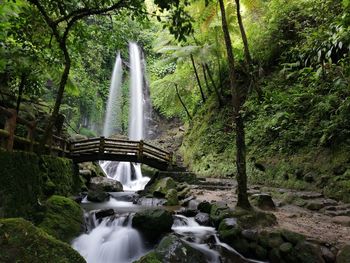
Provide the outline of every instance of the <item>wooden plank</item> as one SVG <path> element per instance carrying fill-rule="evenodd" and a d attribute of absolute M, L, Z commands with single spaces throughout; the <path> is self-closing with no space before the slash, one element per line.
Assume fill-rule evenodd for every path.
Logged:
<path fill-rule="evenodd" d="M 73 144 L 82 143 L 96 141 L 100 141 L 100 137 L 96 137 L 92 138 L 80 140 L 70 142 Z"/>
<path fill-rule="evenodd" d="M 145 145 L 158 151 L 162 152 L 166 154 L 169 154 L 169 152 L 157 147 L 145 142 L 144 141 L 144 145 Z"/>

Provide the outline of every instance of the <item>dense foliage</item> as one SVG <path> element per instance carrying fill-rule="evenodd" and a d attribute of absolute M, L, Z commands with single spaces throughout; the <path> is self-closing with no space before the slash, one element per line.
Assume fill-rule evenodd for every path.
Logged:
<path fill-rule="evenodd" d="M 187 164 L 195 171 L 204 175 L 232 175 L 234 167 L 234 125 L 228 74 L 228 66 L 218 1 L 175 1 L 139 1 L 130 1 L 135 7 L 99 16 L 89 16 L 79 20 L 71 30 L 67 43 L 72 61 L 72 65 L 61 109 L 71 127 L 70 132 L 76 131 L 89 136 L 97 135 L 101 132 L 111 73 L 116 53 L 120 51 L 123 59 L 128 60 L 128 41 L 136 41 L 142 46 L 147 62 L 153 107 L 162 115 L 169 118 L 180 117 L 188 129 L 182 149 Z M 246 99 L 242 111 L 246 125 L 246 135 L 249 156 L 253 164 L 258 158 L 273 157 L 286 158 L 296 154 L 325 151 L 340 152 L 349 145 L 350 122 L 348 117 L 350 112 L 349 88 L 350 10 L 350 0 L 329 0 L 241 0 L 241 11 L 253 64 L 248 66 L 237 20 L 235 1 L 224 1 L 235 56 L 238 86 L 242 94 Z M 59 46 L 36 9 L 25 0 L 2 1 L 0 22 L 0 90 L 19 96 L 21 87 L 24 87 L 23 98 L 41 100 L 51 108 L 54 103 L 64 63 Z M 64 4 L 65 11 L 51 1 L 43 1 L 51 16 L 58 17 L 77 8 L 66 1 L 57 1 Z M 121 119 L 124 131 L 127 131 L 128 93 L 128 73 L 125 69 L 123 89 L 123 107 Z M 94 7 L 94 1 L 76 1 L 73 3 Z M 260 87 L 264 96 L 259 99 L 255 92 L 256 87 Z M 101 7 L 115 2 L 101 1 Z M 50 108 L 45 108 L 46 113 L 50 113 Z"/>

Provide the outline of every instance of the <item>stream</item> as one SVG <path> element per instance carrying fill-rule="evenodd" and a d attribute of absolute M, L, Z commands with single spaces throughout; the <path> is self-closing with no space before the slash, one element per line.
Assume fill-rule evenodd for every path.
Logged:
<path fill-rule="evenodd" d="M 89 202 L 84 198 L 81 204 L 85 212 L 86 232 L 75 238 L 72 242 L 72 247 L 80 253 L 85 258 L 88 263 L 131 263 L 138 259 L 154 248 L 157 244 L 150 244 L 144 240 L 139 232 L 131 226 L 133 215 L 137 212 L 146 209 L 159 208 L 159 206 L 148 206 L 153 202 L 145 202 L 141 205 L 134 204 L 133 201 L 137 196 L 136 192 L 130 191 L 125 192 L 112 193 L 109 201 L 98 203 Z M 253 260 L 246 259 L 230 246 L 221 242 L 218 238 L 214 227 L 200 225 L 195 221 L 193 217 L 188 217 L 178 214 L 174 214 L 174 222 L 172 227 L 172 231 L 189 245 L 202 253 L 208 263 L 233 262 L 261 262 Z M 107 210 L 114 209 L 114 215 L 98 218 L 96 215 Z M 226 255 L 224 259 L 221 254 L 224 249 Z"/>

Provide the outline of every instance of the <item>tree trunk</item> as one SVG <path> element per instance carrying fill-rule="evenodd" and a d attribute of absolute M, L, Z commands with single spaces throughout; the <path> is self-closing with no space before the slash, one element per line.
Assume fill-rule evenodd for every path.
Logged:
<path fill-rule="evenodd" d="M 246 62 L 248 69 L 248 73 L 250 76 L 251 80 L 251 84 L 253 88 L 257 93 L 259 101 L 262 101 L 264 96 L 263 93 L 262 89 L 260 87 L 257 83 L 255 76 L 251 55 L 249 49 L 248 39 L 247 38 L 244 27 L 243 22 L 240 11 L 240 0 L 235 0 L 236 4 L 237 18 L 243 43 L 244 45 L 244 54 Z"/>
<path fill-rule="evenodd" d="M 225 44 L 227 52 L 229 68 L 229 73 L 230 85 L 232 96 L 234 111 L 234 118 L 236 125 L 236 159 L 237 173 L 238 193 L 238 197 L 237 206 L 246 209 L 250 209 L 251 207 L 248 199 L 247 188 L 246 161 L 246 147 L 245 142 L 244 123 L 240 112 L 241 106 L 241 99 L 237 85 L 236 79 L 235 66 L 233 51 L 229 32 L 226 17 L 225 9 L 224 5 L 223 0 L 219 0 L 220 7 L 222 20 L 222 27 L 224 35 Z"/>
<path fill-rule="evenodd" d="M 190 121 L 191 119 L 192 121 L 192 117 L 183 101 L 182 100 L 182 99 L 179 93 L 177 84 L 175 84 L 176 92 L 180 102 L 185 110 L 187 115 Z"/>
<path fill-rule="evenodd" d="M 71 64 L 71 60 L 66 45 L 67 44 L 62 41 L 60 43 L 60 47 L 64 54 L 65 61 L 65 65 L 64 70 L 61 76 L 61 79 L 59 84 L 58 91 L 55 102 L 54 106 L 53 111 L 45 128 L 45 131 L 43 136 L 40 142 L 39 151 L 41 153 L 43 153 L 45 149 L 45 144 L 51 140 L 54 125 L 58 116 L 60 107 L 62 102 L 65 86 L 67 82 L 70 70 Z"/>
<path fill-rule="evenodd" d="M 20 81 L 18 95 L 16 105 L 16 111 L 17 115 L 18 115 L 20 107 L 20 106 L 22 99 L 23 92 L 25 88 L 26 76 L 27 75 L 23 73 L 21 76 L 21 80 Z"/>
<path fill-rule="evenodd" d="M 198 74 L 195 64 L 194 59 L 192 53 L 190 56 L 192 64 L 196 78 L 198 86 L 199 86 L 200 91 L 203 103 L 205 103 L 206 100 L 205 97 L 201 84 Z"/>
<path fill-rule="evenodd" d="M 208 74 L 210 80 L 214 89 L 216 95 L 218 99 L 219 105 L 221 108 L 223 104 L 222 96 L 221 98 L 221 96 L 216 85 L 214 80 L 213 79 L 211 72 L 207 63 L 205 63 L 205 68 Z"/>
<path fill-rule="evenodd" d="M 206 71 L 204 64 L 200 65 L 202 66 L 202 69 L 206 85 L 208 93 L 210 94 L 212 91 L 208 82 Z"/>

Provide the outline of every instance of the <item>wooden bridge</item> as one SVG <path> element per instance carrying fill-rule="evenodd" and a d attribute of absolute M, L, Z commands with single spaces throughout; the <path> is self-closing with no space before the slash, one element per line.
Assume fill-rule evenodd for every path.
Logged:
<path fill-rule="evenodd" d="M 99 138 L 93 138 L 84 140 L 76 141 L 70 143 L 69 157 L 75 162 L 81 162 L 101 160 L 120 161 L 142 163 L 161 170 L 166 170 L 170 168 L 172 164 L 172 153 L 170 153 L 143 141 L 120 140 L 101 137 Z"/>
<path fill-rule="evenodd" d="M 75 141 L 69 141 L 56 135 L 52 135 L 45 146 L 46 153 L 53 155 L 66 157 L 72 159 L 75 163 L 101 160 L 120 161 L 142 163 L 160 170 L 167 170 L 172 168 L 172 153 L 168 152 L 143 141 L 120 140 L 101 137 Z M 35 152 L 38 147 L 40 135 L 45 131 L 37 127 L 36 121 L 30 122 L 18 117 L 15 110 L 5 108 L 0 106 L 0 117 L 5 118 L 3 126 L 0 122 L 0 146 L 11 152 L 13 149 L 22 150 L 30 152 Z M 22 136 L 16 135 L 16 127 L 21 126 Z"/>

